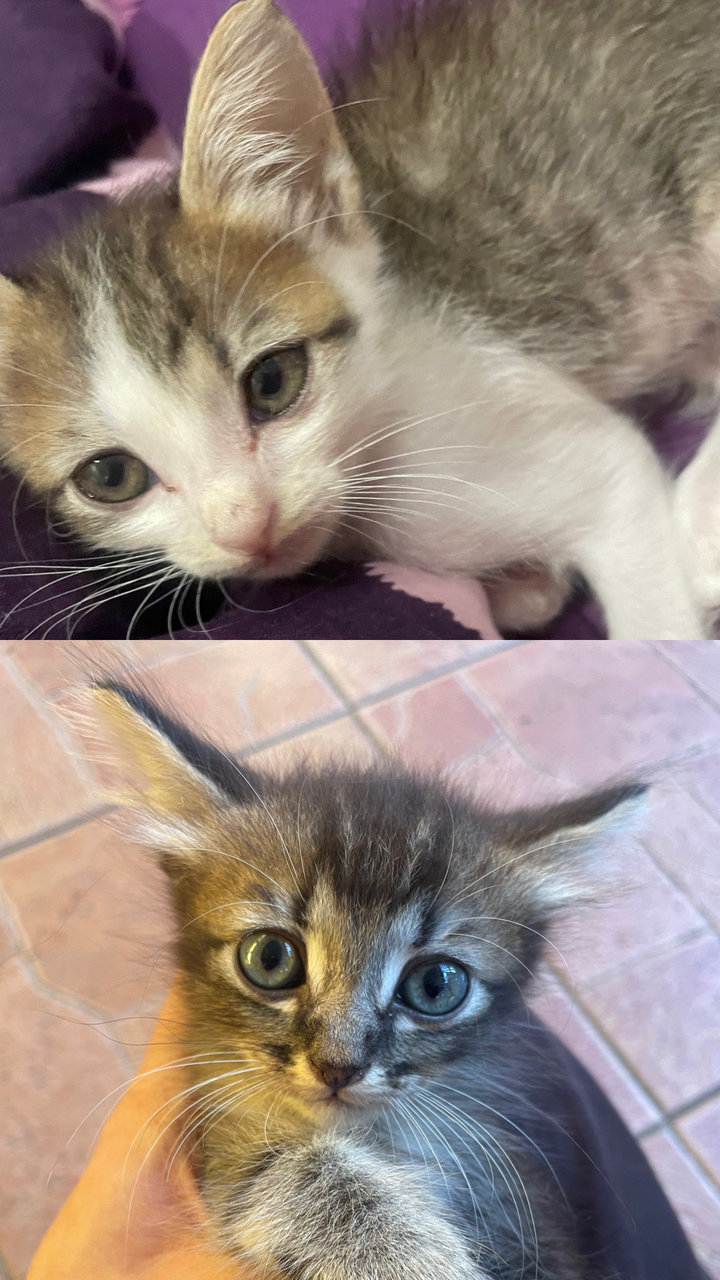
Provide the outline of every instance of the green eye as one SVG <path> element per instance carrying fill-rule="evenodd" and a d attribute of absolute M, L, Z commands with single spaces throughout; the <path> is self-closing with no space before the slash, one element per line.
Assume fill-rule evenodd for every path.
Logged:
<path fill-rule="evenodd" d="M 441 1016 L 451 1012 L 458 1008 L 465 998 L 469 989 L 470 981 L 467 971 L 457 963 L 439 960 L 420 965 L 406 976 L 398 990 L 398 997 L 402 1003 L 416 1011 L 429 1016 Z"/>
<path fill-rule="evenodd" d="M 72 480 L 78 490 L 86 497 L 102 503 L 122 503 L 132 500 L 148 490 L 157 482 L 157 477 L 140 459 L 124 451 L 106 453 L 85 461 L 73 473 Z"/>
<path fill-rule="evenodd" d="M 253 419 L 262 422 L 285 412 L 297 401 L 306 383 L 308 372 L 308 358 L 305 344 L 271 352 L 259 359 L 244 375 L 243 388 L 248 408 Z"/>
<path fill-rule="evenodd" d="M 275 990 L 294 987 L 301 984 L 305 979 L 304 967 L 298 950 L 285 936 L 264 932 L 258 932 L 247 936 L 238 946 L 238 963 L 245 977 L 256 986 L 268 990 Z"/>

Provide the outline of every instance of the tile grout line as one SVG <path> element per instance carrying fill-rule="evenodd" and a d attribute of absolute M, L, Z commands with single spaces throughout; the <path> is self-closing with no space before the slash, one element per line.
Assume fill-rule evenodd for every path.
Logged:
<path fill-rule="evenodd" d="M 101 804 L 72 816 L 57 823 L 40 829 L 0 847 L 0 861 L 7 856 L 32 848 L 47 841 L 61 836 L 82 826 L 105 816 L 113 812 L 116 806 L 108 804 Z"/>
<path fill-rule="evenodd" d="M 639 1137 L 646 1137 L 669 1125 L 674 1125 L 677 1120 L 683 1119 L 692 1111 L 720 1097 L 720 1081 L 687 1101 L 666 1111 L 661 1119 L 653 1122 L 640 1132 Z M 679 1134 L 680 1141 L 685 1141 Z M 712 1175 L 714 1181 L 716 1175 Z"/>
<path fill-rule="evenodd" d="M 93 1027 L 99 1023 L 99 1016 L 106 1012 L 103 1008 L 86 1001 L 63 988 L 54 987 L 44 976 L 35 953 L 37 948 L 45 939 L 33 944 L 25 932 L 21 917 L 15 903 L 4 888 L 0 887 L 0 916 L 4 921 L 9 932 L 13 947 L 11 958 L 19 963 L 30 987 L 36 994 L 44 996 L 78 1015 L 78 1019 L 84 1019 L 79 1025 Z"/>
<path fill-rule="evenodd" d="M 322 658 L 309 647 L 312 642 L 298 640 L 298 644 L 350 711 L 357 711 L 415 688 L 435 681 L 479 662 L 488 661 L 526 642 L 520 641 L 508 641 L 504 647 L 493 648 L 493 652 L 485 653 L 476 649 L 471 655 L 454 659 L 450 662 L 429 668 L 422 672 L 390 684 L 363 697 L 355 698 L 345 691 L 325 666 Z M 381 640 L 372 643 L 383 644 Z"/>
<path fill-rule="evenodd" d="M 651 858 L 655 866 L 669 882 L 677 893 L 681 895 L 705 922 L 705 926 L 715 934 L 720 936 L 720 929 L 713 917 L 707 914 L 705 907 L 691 898 L 686 888 L 675 877 L 674 873 L 666 867 L 662 861 L 654 854 L 650 842 L 650 837 L 638 837 L 638 841 Z"/>
<path fill-rule="evenodd" d="M 630 957 L 621 960 L 616 964 L 599 970 L 588 977 L 574 980 L 577 988 L 581 988 L 591 996 L 595 987 L 612 978 L 624 980 L 637 964 L 662 958 L 674 950 L 699 940 L 707 936 L 709 931 L 704 917 L 699 924 L 693 924 L 671 938 L 645 944 Z"/>
<path fill-rule="evenodd" d="M 720 698 L 715 698 L 689 673 L 664 650 L 660 648 L 658 642 L 650 642 L 652 649 L 667 665 L 684 679 L 691 689 L 695 693 L 704 701 L 708 703 L 713 710 L 720 711 Z M 714 643 L 712 640 L 706 643 Z"/>
<path fill-rule="evenodd" d="M 556 974 L 562 988 L 587 1019 L 603 1044 L 620 1063 L 628 1073 L 634 1085 L 664 1118 L 665 1112 L 664 1104 L 654 1092 L 651 1086 L 647 1085 L 640 1077 L 635 1066 L 625 1054 L 621 1047 L 610 1040 L 605 1030 L 594 1014 L 593 1008 L 582 997 L 581 988 L 576 984 L 571 987 L 561 974 Z"/>
<path fill-rule="evenodd" d="M 653 1137 L 664 1133 L 668 1138 L 679 1146 L 682 1155 L 687 1160 L 698 1179 L 713 1196 L 716 1200 L 720 1200 L 720 1186 L 714 1176 L 708 1174 L 707 1169 L 703 1162 L 697 1158 L 692 1150 L 671 1124 L 662 1123 L 647 1134 L 636 1135 L 639 1143 L 647 1137 Z M 663 1183 L 668 1199 L 672 1199 L 665 1183 Z"/>
<path fill-rule="evenodd" d="M 26 698 L 49 729 L 54 739 L 69 758 L 79 783 L 87 790 L 93 786 L 93 780 L 85 760 L 68 726 L 67 720 L 53 702 L 43 695 L 25 675 L 10 655 L 5 654 L 4 659 L 6 669 L 16 688 Z M 79 692 L 79 686 L 72 691 Z"/>

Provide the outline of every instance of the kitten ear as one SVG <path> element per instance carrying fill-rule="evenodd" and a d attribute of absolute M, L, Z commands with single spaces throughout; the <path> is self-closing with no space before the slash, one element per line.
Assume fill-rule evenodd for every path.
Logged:
<path fill-rule="evenodd" d="M 180 201 L 189 214 L 231 220 L 248 210 L 274 221 L 292 216 L 297 224 L 324 216 L 342 238 L 361 225 L 359 184 L 352 160 L 335 123 L 331 105 L 313 58 L 293 24 L 270 0 L 242 0 L 227 11 L 213 31 L 193 83 L 187 114 L 180 179 Z"/>
<path fill-rule="evenodd" d="M 586 855 L 638 826 L 647 805 L 647 786 L 640 781 L 608 788 L 535 811 L 515 814 L 504 832 L 503 857 L 507 848 L 518 850 L 516 855 L 511 854 L 506 863 L 508 874 L 541 912 L 551 911 L 597 895 L 597 879 L 589 874 Z"/>
<path fill-rule="evenodd" d="M 141 693 L 119 683 L 109 682 L 95 688 L 91 694 L 94 707 L 110 731 L 113 742 L 119 750 L 119 760 L 114 760 L 112 769 L 115 797 L 136 813 L 131 828 L 136 837 L 156 847 L 181 854 L 184 847 L 192 847 L 193 837 L 199 830 L 215 829 L 231 806 L 248 802 L 257 792 L 249 775 L 224 753 L 179 724 Z"/>

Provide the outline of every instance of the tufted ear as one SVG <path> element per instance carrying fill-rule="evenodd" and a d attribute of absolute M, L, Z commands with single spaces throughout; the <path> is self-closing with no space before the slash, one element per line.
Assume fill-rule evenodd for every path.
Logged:
<path fill-rule="evenodd" d="M 643 782 L 632 782 L 610 787 L 537 810 L 516 812 L 504 819 L 502 825 L 502 855 L 507 876 L 540 913 L 548 912 L 597 895 L 597 878 L 588 875 L 588 858 L 591 852 L 618 839 L 638 826 L 647 807 L 646 799 L 647 787 Z"/>
<path fill-rule="evenodd" d="M 249 772 L 221 750 L 181 725 L 143 694 L 120 683 L 109 682 L 98 686 L 90 693 L 96 713 L 108 729 L 117 754 L 111 762 L 112 796 L 132 811 L 130 833 L 143 842 L 180 857 L 198 847 L 198 836 L 205 845 L 221 828 L 230 810 L 257 798 L 257 788 Z"/>
<path fill-rule="evenodd" d="M 353 162 L 336 126 L 332 107 L 313 58 L 293 24 L 270 0 L 242 0 L 226 12 L 213 31 L 194 80 L 188 108 L 180 180 L 180 202 L 188 214 L 231 222 L 244 214 L 279 224 L 291 215 L 295 223 L 325 217 L 341 237 L 349 236 L 359 219 L 360 191 Z"/>

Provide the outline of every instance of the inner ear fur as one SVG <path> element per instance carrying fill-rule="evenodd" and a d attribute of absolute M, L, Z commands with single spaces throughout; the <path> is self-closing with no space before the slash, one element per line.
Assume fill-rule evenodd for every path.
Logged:
<path fill-rule="evenodd" d="M 597 878 L 590 870 L 593 851 L 633 831 L 640 823 L 646 808 L 647 785 L 638 779 L 629 782 L 606 787 L 592 793 L 534 810 L 518 811 L 501 820 L 500 831 L 503 864 L 508 878 L 516 883 L 541 912 L 551 911 L 597 895 Z"/>
<path fill-rule="evenodd" d="M 289 204 L 296 203 L 300 217 L 338 218 L 338 235 L 347 236 L 360 202 L 359 186 L 352 161 L 335 123 L 331 103 L 310 52 L 293 24 L 270 0 L 242 0 L 225 13 L 213 31 L 193 83 L 187 114 L 180 181 L 180 200 L 185 211 L 201 218 L 232 221 L 244 215 L 287 216 Z"/>
<path fill-rule="evenodd" d="M 119 766 L 116 771 L 121 781 L 121 799 L 126 801 L 137 795 L 138 784 L 142 789 L 142 804 L 159 815 L 175 818 L 182 816 L 187 822 L 205 820 L 209 811 L 227 808 L 228 804 L 244 804 L 257 794 L 255 785 L 247 770 L 239 767 L 233 759 L 213 744 L 193 732 L 137 689 L 120 683 L 110 682 L 95 686 L 91 695 L 96 709 L 109 729 L 120 754 Z"/>

